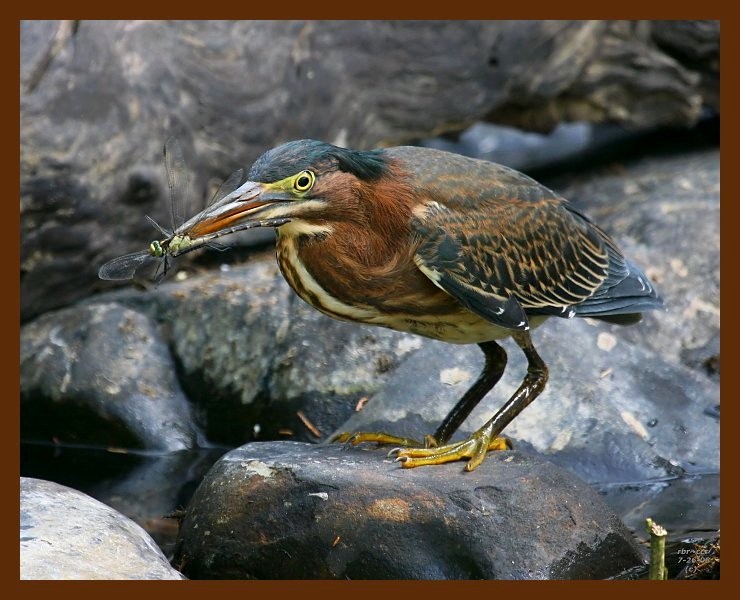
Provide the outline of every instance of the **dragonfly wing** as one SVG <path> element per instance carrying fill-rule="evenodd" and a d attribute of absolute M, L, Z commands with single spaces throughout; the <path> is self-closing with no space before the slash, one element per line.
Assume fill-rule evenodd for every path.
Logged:
<path fill-rule="evenodd" d="M 145 215 L 145 218 L 162 234 L 167 238 L 171 238 L 173 234 L 172 232 L 168 231 L 162 227 L 153 219 L 147 215 Z"/>
<path fill-rule="evenodd" d="M 99 278 L 105 280 L 122 280 L 131 279 L 138 268 L 145 263 L 156 259 L 146 250 L 114 258 L 100 267 L 98 274 Z"/>
<path fill-rule="evenodd" d="M 166 141 L 164 148 L 164 155 L 170 198 L 170 205 L 173 230 L 183 223 L 187 207 L 185 205 L 187 196 L 188 180 L 188 175 L 182 150 L 177 138 L 171 137 Z"/>
<path fill-rule="evenodd" d="M 243 169 L 240 168 L 235 171 L 224 181 L 222 183 L 213 197 L 206 207 L 207 208 L 217 203 L 217 202 L 230 194 L 240 186 L 243 174 Z"/>

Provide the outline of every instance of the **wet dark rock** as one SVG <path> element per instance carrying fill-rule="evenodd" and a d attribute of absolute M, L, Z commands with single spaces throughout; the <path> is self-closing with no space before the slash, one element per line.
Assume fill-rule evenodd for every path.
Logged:
<path fill-rule="evenodd" d="M 111 508 L 76 490 L 54 483 L 37 479 L 20 477 L 20 579 L 155 579 L 162 580 L 185 579 L 182 575 L 172 568 L 158 547 L 145 531 L 131 520 Z"/>
<path fill-rule="evenodd" d="M 674 558 L 673 562 L 677 563 L 678 574 L 675 579 L 720 580 L 720 538 L 718 534 L 715 538 L 707 539 L 689 539 L 680 544 L 678 548 L 674 549 Z M 670 577 L 672 564 L 666 559 L 666 564 Z"/>
<path fill-rule="evenodd" d="M 605 484 L 598 484 L 593 486 L 627 526 L 644 544 L 649 544 L 649 537 L 645 525 L 645 519 L 649 517 L 660 520 L 660 524 L 668 531 L 667 542 L 674 542 L 691 537 L 703 537 L 718 528 L 720 523 L 720 476 L 717 472 L 709 474 L 688 475 L 683 477 Z"/>
<path fill-rule="evenodd" d="M 631 535 L 591 489 L 571 475 L 544 461 L 515 452 L 496 453 L 472 473 L 462 473 L 457 464 L 407 470 L 384 458 L 384 452 L 288 442 L 251 443 L 228 453 L 214 466 L 196 492 L 182 524 L 173 562 L 189 578 L 326 579 L 517 579 L 604 578 L 643 561 Z"/>
<path fill-rule="evenodd" d="M 169 227 L 165 178 L 161 164 L 161 147 L 169 135 L 179 136 L 191 171 L 195 203 L 210 197 L 211 181 L 221 179 L 238 167 L 247 167 L 261 152 L 287 139 L 310 137 L 359 148 L 416 140 L 445 131 L 458 131 L 481 119 L 528 129 L 549 130 L 562 121 L 612 122 L 636 128 L 693 125 L 706 104 L 718 111 L 719 25 L 717 21 L 652 22 L 610 21 L 208 21 L 186 22 L 142 21 L 20 22 L 21 112 L 21 318 L 25 320 L 89 295 L 103 286 L 95 277 L 99 263 L 118 254 L 138 250 L 153 233 L 143 213 Z"/>
<path fill-rule="evenodd" d="M 47 314 L 21 328 L 20 367 L 21 414 L 21 437 L 25 440 L 35 440 L 163 450 L 179 450 L 193 447 L 199 434 L 192 417 L 190 406 L 179 385 L 168 349 L 153 323 L 142 314 L 115 304 L 96 303 L 86 306 L 78 306 Z"/>

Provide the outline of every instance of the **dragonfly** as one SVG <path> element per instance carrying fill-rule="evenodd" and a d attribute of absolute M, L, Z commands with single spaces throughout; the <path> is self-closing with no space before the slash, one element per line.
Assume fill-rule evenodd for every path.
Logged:
<path fill-rule="evenodd" d="M 165 144 L 163 151 L 168 184 L 172 227 L 171 231 L 162 227 L 153 219 L 145 215 L 151 224 L 165 237 L 160 240 L 152 240 L 147 249 L 117 257 L 103 264 L 98 271 L 99 278 L 105 280 L 123 280 L 132 279 L 137 271 L 145 267 L 149 268 L 153 264 L 157 264 L 157 270 L 162 266 L 160 278 L 164 277 L 169 267 L 169 259 L 176 257 L 201 247 L 223 249 L 216 246 L 213 240 L 219 237 L 261 225 L 280 225 L 289 219 L 272 219 L 270 223 L 246 223 L 196 238 L 191 238 L 187 233 L 203 219 L 209 209 L 229 200 L 229 195 L 238 188 L 243 174 L 242 169 L 236 170 L 221 184 L 204 211 L 184 223 L 183 215 L 188 185 L 186 168 L 181 147 L 175 138 L 169 138 Z"/>

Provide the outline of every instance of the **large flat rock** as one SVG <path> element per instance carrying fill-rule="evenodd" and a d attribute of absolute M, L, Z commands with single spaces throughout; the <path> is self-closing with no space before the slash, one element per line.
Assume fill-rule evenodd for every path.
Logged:
<path fill-rule="evenodd" d="M 290 442 L 252 443 L 229 452 L 216 463 L 196 492 L 181 525 L 173 563 L 190 578 L 325 579 L 560 579 L 605 578 L 643 562 L 632 536 L 593 490 L 575 477 L 545 461 L 513 452 L 494 453 L 475 471 L 463 474 L 456 464 L 403 470 L 398 463 L 385 459 L 384 452 Z"/>

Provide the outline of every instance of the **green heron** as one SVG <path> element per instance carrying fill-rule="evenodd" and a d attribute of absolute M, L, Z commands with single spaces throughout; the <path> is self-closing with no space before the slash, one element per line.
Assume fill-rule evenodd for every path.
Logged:
<path fill-rule="evenodd" d="M 227 229 L 277 223 L 277 262 L 286 281 L 304 301 L 333 318 L 382 326 L 456 344 L 478 343 L 486 358 L 480 377 L 459 400 L 433 434 L 419 441 L 378 432 L 341 433 L 333 440 L 355 444 L 368 441 L 399 446 L 390 452 L 406 467 L 442 463 L 467 458 L 466 470 L 477 468 L 488 450 L 510 448 L 508 440 L 498 437 L 505 427 L 544 390 L 549 371 L 532 343 L 529 331 L 550 317 L 589 317 L 622 324 L 637 323 L 642 311 L 662 307 L 662 302 L 646 275 L 624 256 L 610 237 L 562 197 L 523 174 L 504 166 L 437 150 L 418 147 L 397 147 L 357 152 L 314 140 L 291 141 L 266 152 L 253 163 L 246 183 L 189 221 L 192 240 Z M 511 336 L 528 359 L 527 373 L 517 391 L 484 426 L 462 441 L 450 443 L 450 437 L 503 375 L 507 354 L 496 341 Z"/>

